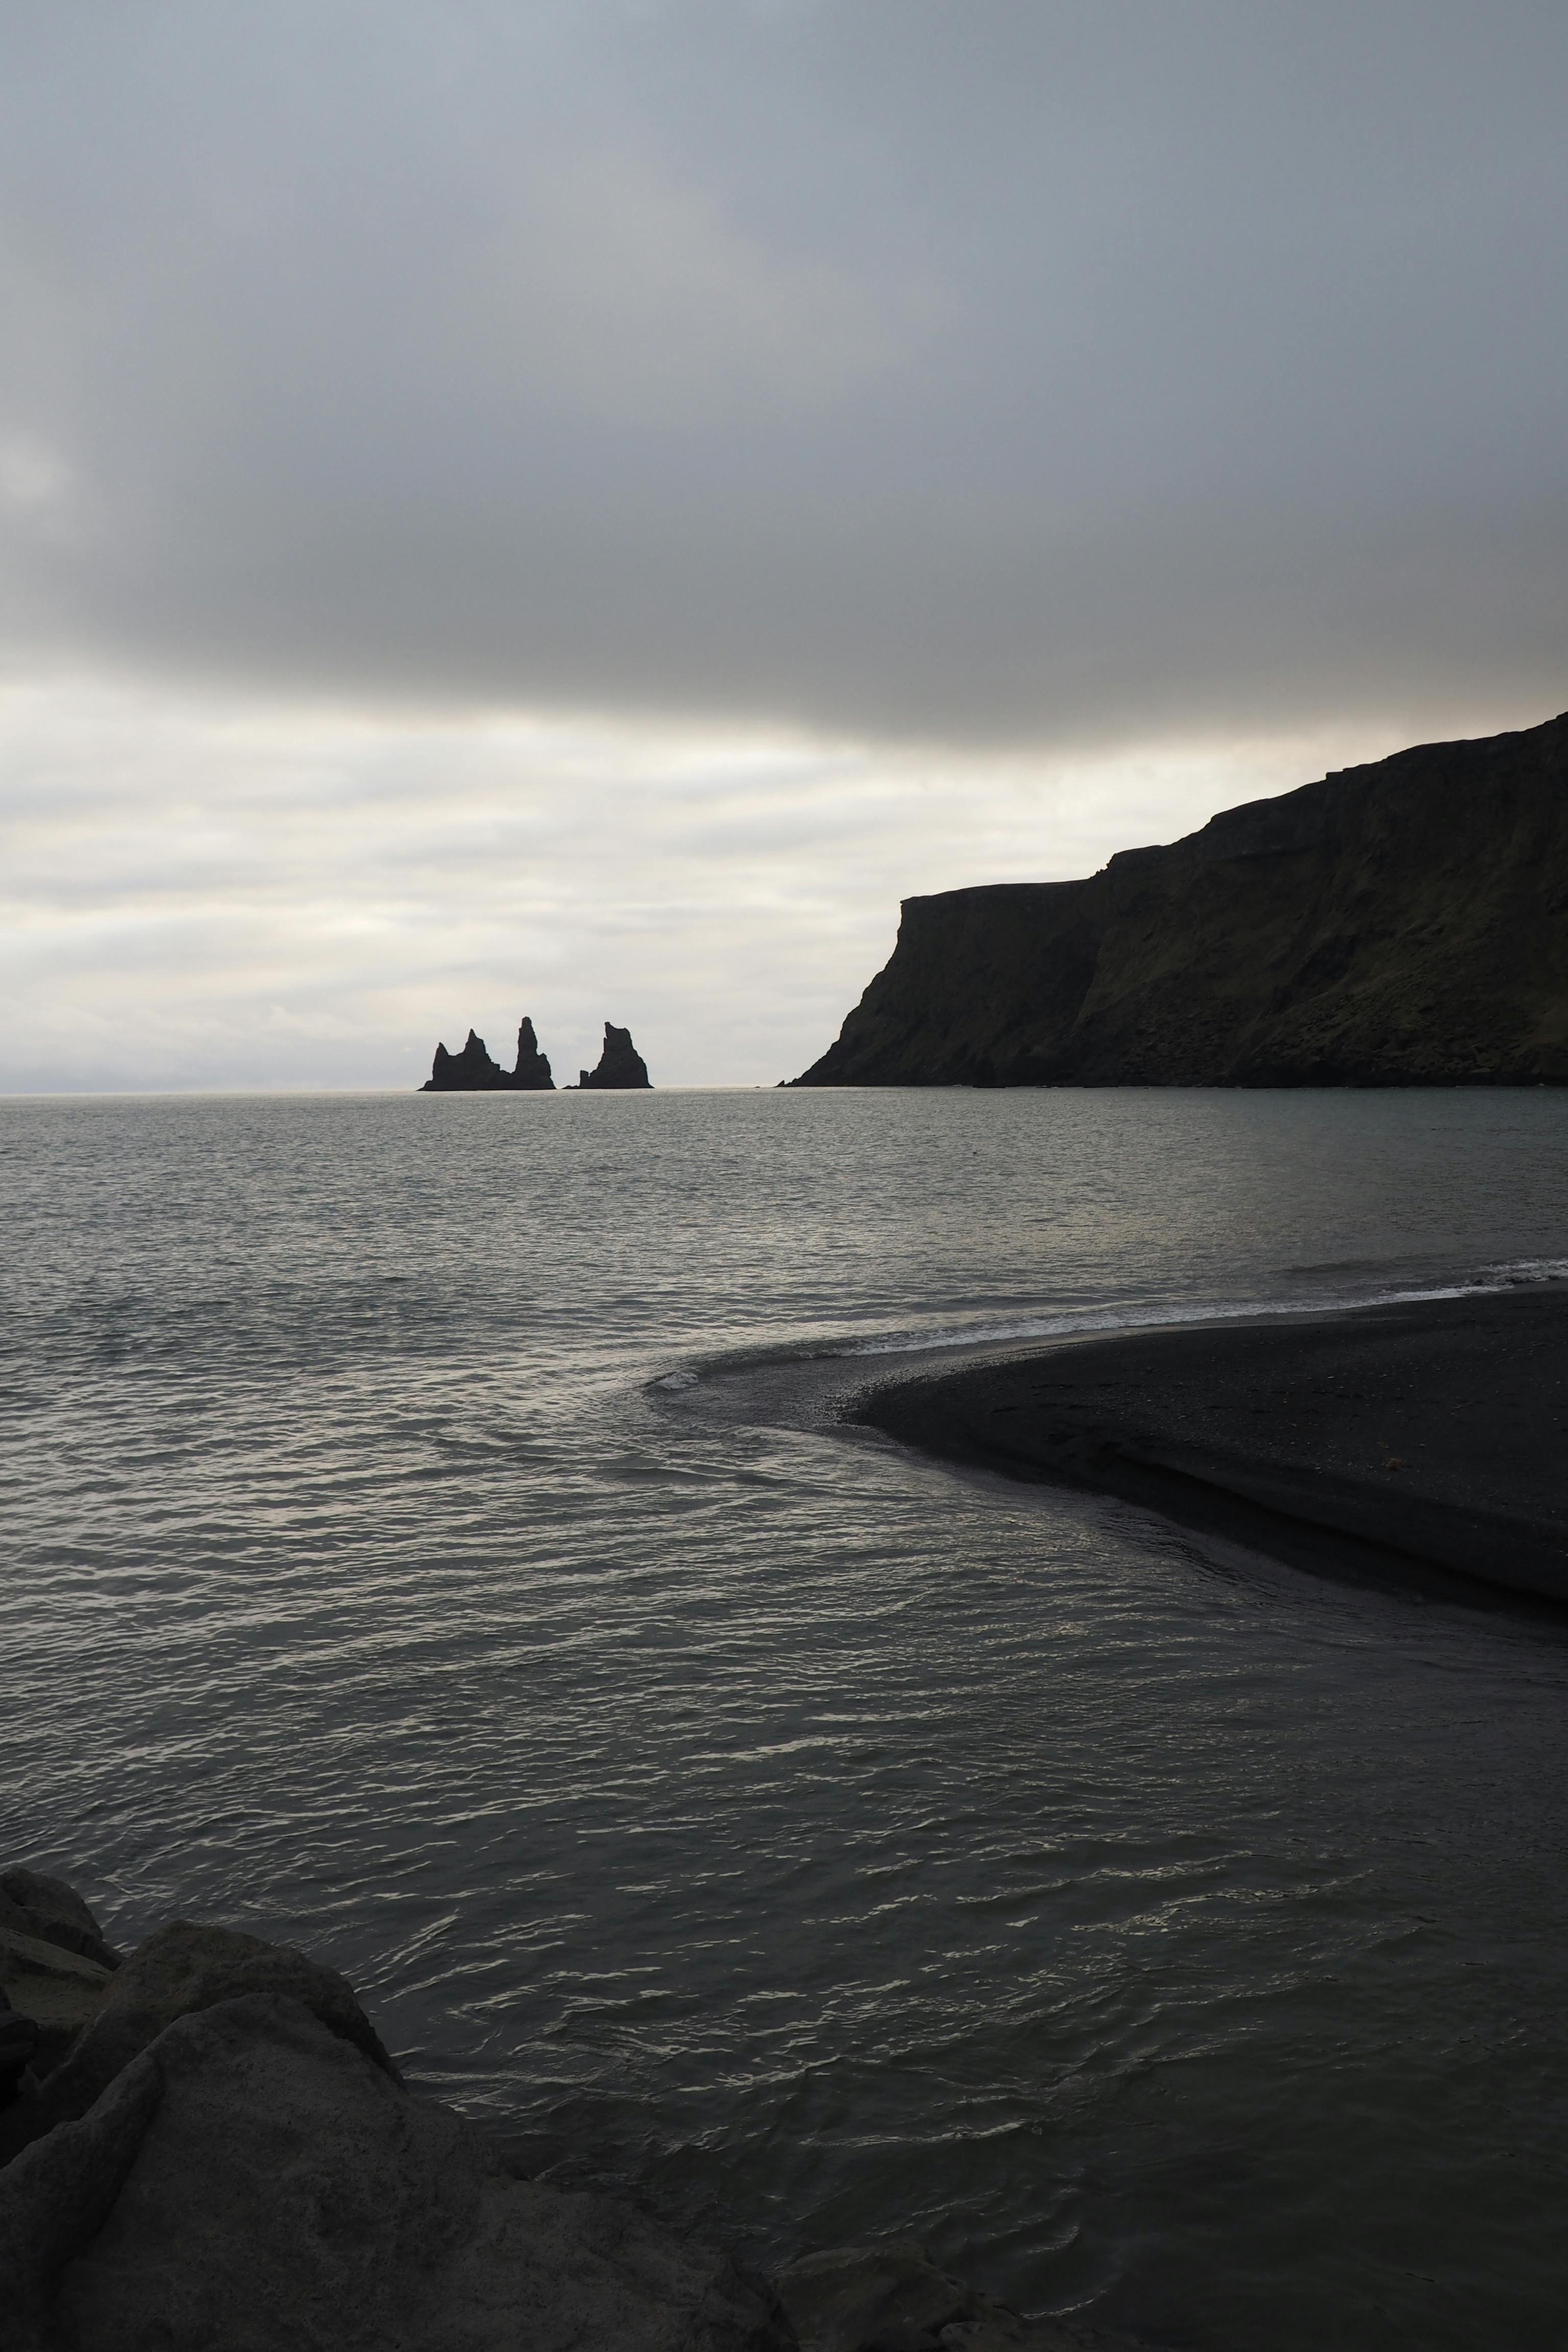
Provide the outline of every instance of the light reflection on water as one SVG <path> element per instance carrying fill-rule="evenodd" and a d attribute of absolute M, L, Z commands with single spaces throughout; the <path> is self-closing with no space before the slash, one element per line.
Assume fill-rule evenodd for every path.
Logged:
<path fill-rule="evenodd" d="M 1094 1503 L 961 1479 L 829 1423 L 834 1394 L 900 1368 L 867 1349 L 1428 1287 L 1561 1260 L 1568 1103 L 1556 1095 L 940 1094 L 39 1101 L 0 1105 L 7 1581 L 5 1843 L 77 1880 L 129 1940 L 176 1909 L 304 1941 L 342 1965 L 426 2082 L 698 2201 L 718 2194 L 763 2252 L 905 2231 L 1010 2297 L 1222 2347 L 1555 2343 L 1563 2166 L 1564 1643 L 1552 1625 L 1319 1583 Z"/>

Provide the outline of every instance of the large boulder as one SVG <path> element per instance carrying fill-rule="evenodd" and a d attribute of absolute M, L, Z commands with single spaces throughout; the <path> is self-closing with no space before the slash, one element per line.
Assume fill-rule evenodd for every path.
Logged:
<path fill-rule="evenodd" d="M 70 2052 L 46 2079 L 0 2116 L 0 2162 L 66 2120 L 83 2116 L 117 2074 L 176 2019 L 245 1994 L 259 1993 L 287 1996 L 303 2004 L 327 2030 L 354 2047 L 390 2079 L 397 2080 L 396 2070 L 343 1976 L 294 1948 L 221 1927 L 174 1920 L 146 1939 L 112 1976 L 101 1971 L 91 2014 Z"/>
<path fill-rule="evenodd" d="M 38 2024 L 27 2014 L 14 2008 L 4 1991 L 0 1990 L 0 2108 L 7 2105 L 16 2096 L 20 2081 L 37 2055 L 40 2038 Z"/>
<path fill-rule="evenodd" d="M 552 2189 L 509 2175 L 477 2129 L 436 2103 L 412 2097 L 375 2062 L 294 1999 L 253 1994 L 178 2019 L 120 2074 L 87 2115 L 33 2144 L 0 2174 L 0 2299 L 13 2352 L 789 2352 L 791 2338 L 770 2294 L 721 2254 L 666 2232 L 629 2203 Z"/>
<path fill-rule="evenodd" d="M 29 2061 L 33 2079 L 38 2078 L 59 2064 L 95 2014 L 105 1990 L 113 1979 L 112 1972 L 91 1958 L 50 1941 L 0 1927 L 0 1993 L 10 2010 L 31 2021 L 36 2042 Z M 0 2161 L 4 2158 L 6 2133 L 14 2128 L 14 2118 L 7 2115 L 0 2124 Z M 13 2075 L 13 2088 L 30 2089 L 29 2077 Z M 16 2029 L 12 2029 L 12 2046 L 19 2046 Z"/>
<path fill-rule="evenodd" d="M 0 1930 L 9 1929 L 78 1953 L 111 1970 L 120 1966 L 120 1955 L 109 1945 L 90 1908 L 78 1893 L 61 1879 L 22 1866 L 13 1866 L 0 1873 Z"/>
<path fill-rule="evenodd" d="M 0 2107 L 6 2107 L 60 2062 L 93 2014 L 121 1957 L 108 1943 L 88 1904 L 67 1882 L 30 1868 L 14 1865 L 0 1873 Z"/>

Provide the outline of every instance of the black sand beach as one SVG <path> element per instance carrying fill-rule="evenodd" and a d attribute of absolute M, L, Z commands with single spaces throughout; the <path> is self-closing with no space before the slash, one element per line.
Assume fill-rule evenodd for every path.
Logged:
<path fill-rule="evenodd" d="M 1318 1315 L 1116 1335 L 879 1388 L 859 1397 L 850 1417 L 931 1454 L 1009 1475 L 1118 1496 L 1303 1566 L 1352 1574 L 1376 1573 L 1378 1563 L 1430 1579 L 1461 1578 L 1555 1601 L 1568 1601 L 1568 1285 L 1555 1285 Z"/>

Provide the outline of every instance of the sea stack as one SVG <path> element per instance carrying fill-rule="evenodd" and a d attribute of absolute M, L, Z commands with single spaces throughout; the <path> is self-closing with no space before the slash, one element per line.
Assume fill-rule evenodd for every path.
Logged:
<path fill-rule="evenodd" d="M 521 1021 L 518 1035 L 516 1062 L 510 1084 L 516 1090 L 553 1090 L 554 1086 L 549 1060 L 539 1049 L 531 1020 L 525 1014 Z"/>
<path fill-rule="evenodd" d="M 593 1071 L 581 1071 L 579 1084 L 581 1090 L 606 1090 L 649 1089 L 650 1082 L 645 1062 L 636 1049 L 629 1030 L 605 1022 L 604 1045 L 599 1063 Z"/>
<path fill-rule="evenodd" d="M 431 1076 L 420 1090 L 424 1091 L 460 1091 L 498 1090 L 507 1086 L 506 1073 L 490 1058 L 484 1042 L 471 1027 L 465 1044 L 458 1054 L 450 1054 L 443 1043 L 437 1044 Z"/>
<path fill-rule="evenodd" d="M 549 1060 L 540 1052 L 531 1018 L 525 1015 L 519 1025 L 516 1066 L 508 1074 L 489 1055 L 484 1042 L 471 1027 L 463 1049 L 457 1055 L 450 1054 L 442 1043 L 437 1045 L 431 1076 L 420 1091 L 449 1091 L 554 1090 Z"/>

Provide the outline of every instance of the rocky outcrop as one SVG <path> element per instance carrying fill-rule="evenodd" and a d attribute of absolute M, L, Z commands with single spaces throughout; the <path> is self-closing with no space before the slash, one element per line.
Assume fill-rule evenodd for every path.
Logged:
<path fill-rule="evenodd" d="M 1344 1086 L 1568 1083 L 1568 714 L 1533 730 L 1473 741 L 1425 746 L 1224 814 L 1174 845 L 1123 851 L 1085 881 L 984 886 L 905 900 L 897 947 L 826 1054 L 793 1084 L 799 1086 L 1212 1085 Z"/>
<path fill-rule="evenodd" d="M 114 1971 L 120 1965 L 120 1956 L 109 1946 L 89 1907 L 70 1886 L 59 1879 L 18 1866 L 0 1874 L 0 1932 L 9 1931 L 37 1938 L 95 1961 L 100 1968 Z"/>
<path fill-rule="evenodd" d="M 722 2254 L 666 2231 L 629 2203 L 559 2190 L 509 2175 L 476 2128 L 436 2102 L 414 2098 L 296 1999 L 260 1992 L 234 1998 L 174 2021 L 110 2084 L 87 2115 L 33 2144 L 0 2173 L 0 2294 L 12 2352 L 206 2352 L 213 2346 L 339 2352 L 419 2352 L 458 2344 L 468 2352 L 558 2352 L 592 2344 L 627 2352 L 786 2352 L 791 2339 L 772 2295 Z"/>
<path fill-rule="evenodd" d="M 214 2345 L 266 2352 L 1111 2352 L 1121 2340 L 1016 2314 L 934 2267 L 918 2245 L 890 2242 L 804 2256 L 772 2286 L 684 2224 L 673 2227 L 629 2199 L 529 2178 L 515 2143 L 407 2090 L 343 1977 L 301 1952 L 216 1927 L 174 1921 L 111 1969 L 79 1950 L 4 1928 L 98 1979 L 96 2003 L 66 2059 L 42 2082 L 25 2073 L 21 2095 L 0 2117 L 0 2311 L 6 2352 L 209 2352 Z M 86 1906 L 61 1881 L 33 1881 L 20 1907 L 109 1948 Z M 0 2070 L 28 2024 L 0 2003 Z"/>
<path fill-rule="evenodd" d="M 302 1953 L 216 1927 L 176 1921 L 157 1931 L 116 1969 L 8 1927 L 3 1932 L 97 1976 L 97 1999 L 70 2053 L 45 2080 L 24 2073 L 21 2095 L 0 2115 L 0 2304 L 6 2352 L 195 2352 L 216 2344 L 304 2352 L 416 2352 L 459 2342 L 470 2352 L 611 2345 L 634 2352 L 792 2352 L 793 2339 L 772 2291 L 719 2250 L 668 2229 L 626 2200 L 550 2187 L 523 2179 L 494 2138 L 438 2104 L 409 2094 L 344 1978 Z M 103 1943 L 91 1912 L 59 1881 L 35 1881 L 21 1908 Z M 31 2036 L 30 2021 L 0 2005 L 0 2065 Z"/>
<path fill-rule="evenodd" d="M 777 2280 L 780 2300 L 802 2352 L 1134 2352 L 1127 2339 L 1095 2330 L 1083 2331 L 1048 2317 L 1028 2320 L 935 2266 L 916 2242 L 885 2241 L 806 2255 L 785 2269 Z"/>
<path fill-rule="evenodd" d="M 36 2021 L 23 2011 L 15 2010 L 5 1991 L 0 1991 L 0 2107 L 5 2106 L 16 2097 L 22 2078 L 33 2065 L 39 2045 L 39 2031 Z"/>
<path fill-rule="evenodd" d="M 0 2161 L 63 2122 L 82 2116 L 118 2074 L 176 2019 L 246 1993 L 263 1992 L 294 2000 L 395 2080 L 397 2073 L 343 1977 L 294 1949 L 220 1927 L 174 1920 L 144 1942 L 104 1988 L 70 2053 L 41 2082 L 0 2117 Z"/>
<path fill-rule="evenodd" d="M 0 1875 L 0 2111 L 39 2082 L 65 2057 L 94 2014 L 121 1962 L 85 1902 L 64 1882 L 30 1870 L 10 1869 Z M 10 2117 L 0 2112 L 0 2142 Z"/>
<path fill-rule="evenodd" d="M 595 1070 L 580 1072 L 579 1087 L 584 1090 L 647 1089 L 650 1084 L 646 1064 L 635 1048 L 629 1029 L 618 1027 L 606 1021 L 601 1058 Z"/>
<path fill-rule="evenodd" d="M 87 1958 L 46 1941 L 7 1933 L 0 1937 L 0 1989 L 9 2011 L 28 2020 L 34 2045 L 26 2059 L 34 2076 L 40 2077 L 59 2063 L 94 2014 L 110 1979 L 110 1972 Z M 0 2114 L 0 2161 L 8 2117 Z M 13 2048 L 22 2047 L 15 2029 L 10 2038 Z"/>
<path fill-rule="evenodd" d="M 549 1059 L 540 1052 L 531 1017 L 525 1015 L 519 1026 L 516 1063 L 511 1073 L 502 1069 L 489 1055 L 484 1042 L 471 1027 L 463 1049 L 454 1055 L 441 1043 L 437 1045 L 431 1076 L 420 1091 L 531 1091 L 554 1090 Z"/>

